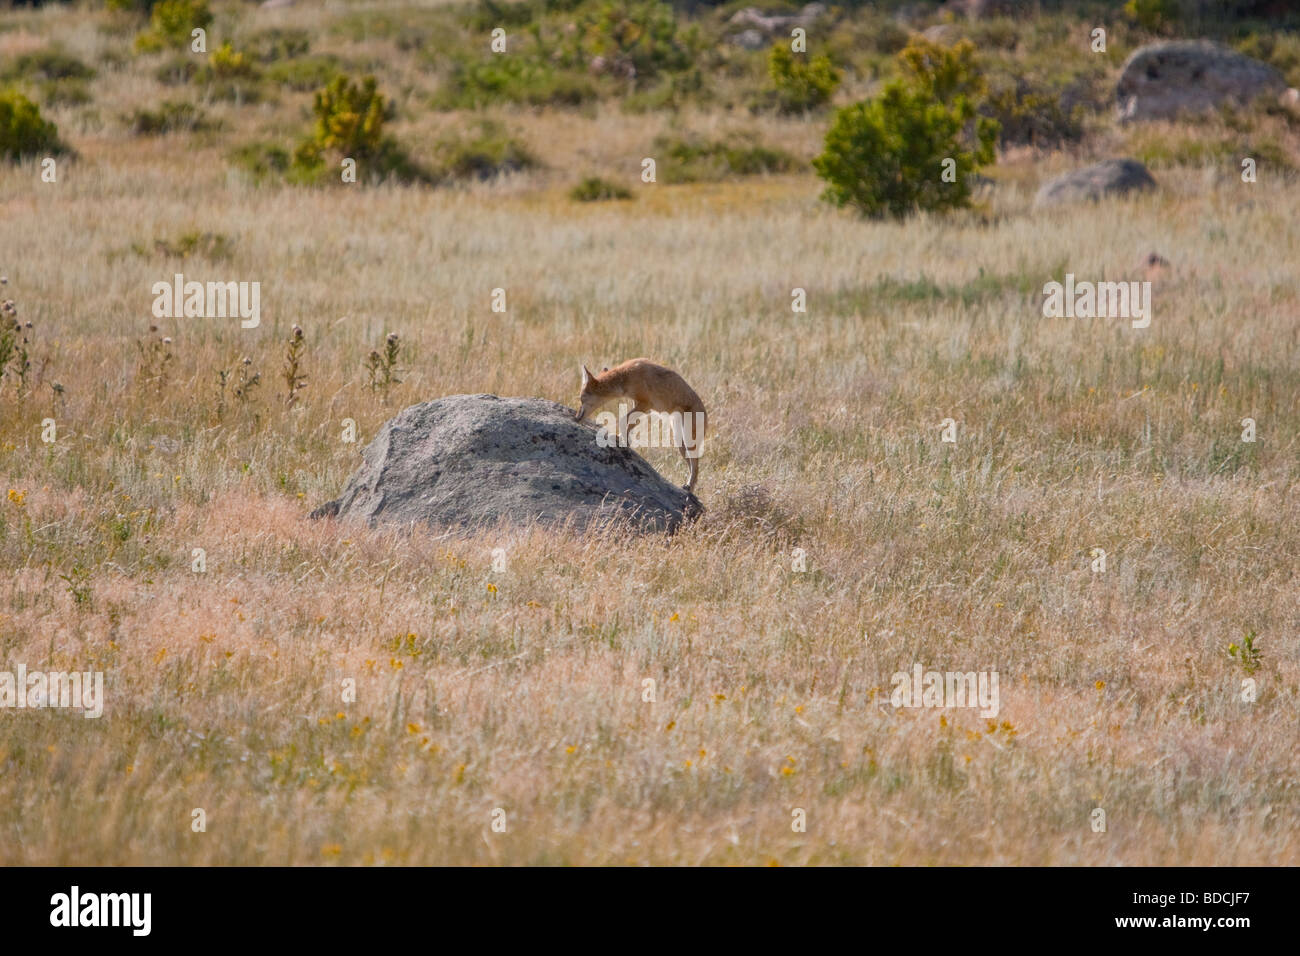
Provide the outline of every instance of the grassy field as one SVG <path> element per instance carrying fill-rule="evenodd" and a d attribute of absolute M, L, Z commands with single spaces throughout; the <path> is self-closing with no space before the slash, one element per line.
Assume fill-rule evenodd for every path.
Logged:
<path fill-rule="evenodd" d="M 215 129 L 142 138 L 126 118 L 170 95 L 153 76 L 159 58 L 131 54 L 131 23 L 88 5 L 0 13 L 0 61 L 53 43 L 97 66 L 90 103 L 53 102 L 44 110 L 76 152 L 43 184 L 37 160 L 0 165 L 0 291 L 32 325 L 28 381 L 0 380 L 0 669 L 103 671 L 107 698 L 101 720 L 70 710 L 0 710 L 0 864 L 1299 864 L 1300 640 L 1300 182 L 1277 168 L 1298 156 L 1292 122 L 1274 115 L 1117 129 L 1103 115 L 1069 152 L 1005 151 L 974 211 L 871 223 L 825 205 L 807 161 L 819 150 L 827 115 L 753 114 L 712 101 L 632 113 L 607 94 L 576 108 L 498 104 L 483 111 L 531 148 L 537 168 L 481 182 L 312 188 L 255 180 L 230 159 L 238 144 L 268 138 L 289 144 L 309 127 L 310 91 L 202 104 Z M 581 362 L 597 368 L 643 354 L 680 370 L 708 405 L 710 426 L 698 490 L 707 516 L 669 540 L 502 530 L 466 539 L 309 522 L 308 510 L 336 495 L 379 425 L 408 404 L 468 391 L 576 401 Z M 399 107 L 393 131 L 417 157 L 479 112 L 428 107 L 442 80 L 423 58 L 470 36 L 452 7 L 373 3 L 275 11 L 218 4 L 214 35 L 298 25 L 320 49 L 375 68 Z M 800 160 L 790 173 L 679 184 L 640 182 L 657 136 L 683 131 L 716 137 L 748 132 Z M 1042 180 L 1094 157 L 1147 154 L 1161 189 L 1141 198 L 1035 212 L 1030 201 Z M 1043 284 L 1065 275 L 1152 280 L 1153 323 L 1042 317 Z M 245 330 L 236 319 L 153 319 L 151 285 L 180 271 L 188 278 L 261 282 L 261 326 Z M 942 671 L 997 671 L 1001 712 L 891 707 L 891 676 L 919 664 Z M 399 385 L 373 391 L 363 365 L 391 331 L 400 335 Z M 304 328 L 306 385 L 290 405 L 281 372 L 292 325 Z M 630 202 L 574 203 L 567 191 L 588 173 L 625 183 Z M 1238 152 L 1265 140 L 1283 158 L 1243 184 Z M 401 45 L 402 31 L 342 29 L 361 14 L 409 23 L 424 45 Z M 686 477 L 675 451 L 647 455 L 673 481 Z M 871 89 L 865 68 L 847 78 L 836 103 Z M 1141 263 L 1154 250 L 1170 265 L 1148 275 Z M 792 289 L 807 290 L 807 314 L 791 312 Z M 508 312 L 491 312 L 492 289 L 506 289 Z M 259 384 L 237 396 L 240 370 Z"/>

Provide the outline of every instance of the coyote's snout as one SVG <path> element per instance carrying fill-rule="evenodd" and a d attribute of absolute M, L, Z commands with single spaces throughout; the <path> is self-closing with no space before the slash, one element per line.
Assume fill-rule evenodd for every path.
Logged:
<path fill-rule="evenodd" d="M 698 476 L 698 460 L 707 424 L 707 416 L 703 403 L 695 392 L 677 372 L 643 358 L 636 358 L 595 375 L 583 365 L 579 408 L 575 416 L 580 422 L 601 405 L 620 399 L 630 402 L 633 411 L 645 415 L 655 412 L 671 416 L 676 447 L 680 450 L 689 467 L 689 478 L 684 488 L 692 492 Z"/>

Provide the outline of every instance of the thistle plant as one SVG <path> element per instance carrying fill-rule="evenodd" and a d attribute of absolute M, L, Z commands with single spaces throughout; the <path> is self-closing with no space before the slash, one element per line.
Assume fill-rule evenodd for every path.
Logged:
<path fill-rule="evenodd" d="M 227 402 L 227 394 L 234 397 L 240 409 L 246 408 L 249 401 L 260 382 L 260 374 L 253 367 L 252 358 L 244 356 L 230 368 L 223 368 L 218 370 L 216 417 L 218 421 L 223 420 L 228 407 Z"/>
<path fill-rule="evenodd" d="M 149 338 L 145 340 L 138 340 L 136 344 L 141 356 L 141 364 L 136 376 L 139 381 L 152 385 L 158 394 L 166 389 L 170 366 L 174 358 L 172 351 L 172 339 L 168 336 L 159 336 L 157 325 L 150 325 L 149 330 Z"/>
<path fill-rule="evenodd" d="M 305 344 L 304 333 L 300 326 L 295 324 L 292 329 L 292 333 L 288 340 L 281 376 L 287 388 L 286 402 L 290 407 L 297 402 L 297 391 L 305 387 L 307 376 L 301 372 L 301 361 Z"/>
<path fill-rule="evenodd" d="M 0 373 L 3 373 L 7 364 L 9 373 L 16 379 L 17 392 L 20 397 L 28 392 L 28 377 L 31 367 L 29 348 L 32 336 L 33 325 L 31 321 L 22 322 L 17 316 L 16 308 L 12 300 L 4 300 L 0 305 L 0 324 L 11 323 L 7 335 L 9 342 L 7 361 L 0 361 Z M 0 333 L 0 354 L 6 351 L 5 343 L 6 333 Z"/>
<path fill-rule="evenodd" d="M 401 382 L 397 375 L 397 366 L 400 350 L 400 338 L 396 332 L 387 334 L 383 353 L 373 349 L 368 358 L 366 366 L 369 376 L 369 386 L 372 392 L 379 392 L 386 402 L 390 387 Z"/>
<path fill-rule="evenodd" d="M 246 406 L 254 391 L 260 382 L 260 374 L 252 366 L 252 359 L 247 356 L 243 356 L 235 369 L 233 393 L 242 406 Z"/>

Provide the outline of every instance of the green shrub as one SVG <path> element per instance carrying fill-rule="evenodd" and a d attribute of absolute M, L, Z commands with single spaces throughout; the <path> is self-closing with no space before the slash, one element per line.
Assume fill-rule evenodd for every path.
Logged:
<path fill-rule="evenodd" d="M 55 124 L 43 119 L 36 104 L 15 90 L 0 91 L 0 157 L 13 161 L 37 155 L 43 156 L 67 152 L 67 148 L 59 139 Z"/>
<path fill-rule="evenodd" d="M 974 105 L 981 116 L 995 120 L 999 125 L 999 143 L 1006 145 L 1030 145 L 1049 147 L 1081 140 L 1085 132 L 1083 122 L 1087 107 L 1079 101 L 1088 97 L 1088 75 L 1078 76 L 1066 87 L 1060 79 L 1046 87 L 1030 81 L 1016 62 L 1006 65 L 990 85 L 979 65 L 976 46 L 968 40 L 962 40 L 949 48 L 917 36 L 897 57 L 902 79 L 947 106 L 961 100 Z"/>
<path fill-rule="evenodd" d="M 1256 33 L 1250 35 L 1236 45 L 1236 49 L 1242 53 L 1272 65 L 1284 75 L 1289 86 L 1300 86 L 1300 36 L 1279 32 L 1277 33 Z"/>
<path fill-rule="evenodd" d="M 132 60 L 129 55 L 121 49 L 116 47 L 102 48 L 98 53 L 96 62 L 102 67 L 112 71 L 126 69 Z"/>
<path fill-rule="evenodd" d="M 614 88 L 643 96 L 644 101 L 626 105 L 634 111 L 678 105 L 704 88 L 703 78 L 694 60 L 710 47 L 695 26 L 682 26 L 672 6 L 659 0 L 524 0 L 518 3 L 483 0 L 461 16 L 477 31 L 503 26 L 510 27 L 509 56 L 484 53 L 456 56 L 432 104 L 441 109 L 477 109 L 496 103 L 561 106 L 579 106 Z"/>
<path fill-rule="evenodd" d="M 427 174 L 410 159 L 394 140 L 384 134 L 384 124 L 390 117 L 390 108 L 386 98 L 378 91 L 375 77 L 366 75 L 359 84 L 340 74 L 315 94 L 313 104 L 314 123 L 311 134 L 294 150 L 289 177 L 300 184 L 339 181 L 340 161 L 346 158 L 356 160 L 358 177 L 372 183 L 390 178 L 406 181 L 427 180 Z"/>
<path fill-rule="evenodd" d="M 859 7 L 849 16 L 832 14 L 830 23 L 817 31 L 820 51 L 829 56 L 836 65 L 850 70 L 859 77 L 866 79 L 880 77 L 883 68 L 892 61 L 893 56 L 906 47 L 913 32 L 879 9 Z"/>
<path fill-rule="evenodd" d="M 704 46 L 697 28 L 681 31 L 672 6 L 659 0 L 605 0 L 580 11 L 572 37 L 558 53 L 566 65 L 623 78 L 641 80 L 666 72 L 682 71 L 692 66 L 694 57 Z"/>
<path fill-rule="evenodd" d="M 38 83 L 40 100 L 45 106 L 62 105 L 82 105 L 92 100 L 87 80 L 94 77 L 95 71 L 78 58 L 65 52 L 56 46 L 19 55 L 0 69 L 0 81 L 21 82 L 25 81 Z"/>
<path fill-rule="evenodd" d="M 827 104 L 842 79 L 842 73 L 834 67 L 828 57 L 820 55 L 811 58 L 793 53 L 783 39 L 773 46 L 768 55 L 768 70 L 777 107 L 781 112 L 792 113 L 805 112 Z"/>
<path fill-rule="evenodd" d="M 78 58 L 63 51 L 57 47 L 50 47 L 42 50 L 25 53 L 15 57 L 10 65 L 4 69 L 0 77 L 7 80 L 28 79 L 37 79 L 50 81 L 65 80 L 87 80 L 94 77 L 95 71 Z"/>
<path fill-rule="evenodd" d="M 476 0 L 475 4 L 463 13 L 462 20 L 474 33 L 486 32 L 498 27 L 509 29 L 524 27 L 536 22 L 544 13 L 558 8 L 554 3 L 543 0 L 521 0 L 514 2 L 507 0 Z M 572 9 L 580 5 L 584 0 L 569 0 L 563 9 Z"/>
<path fill-rule="evenodd" d="M 209 58 L 208 66 L 214 79 L 224 80 L 241 78 L 254 79 L 259 76 L 259 70 L 247 54 L 235 51 L 230 42 L 226 42 L 212 52 Z"/>
<path fill-rule="evenodd" d="M 342 70 L 339 60 L 331 55 L 325 54 L 304 57 L 275 63 L 268 68 L 265 75 L 270 82 L 297 91 L 315 90 L 328 85 Z"/>
<path fill-rule="evenodd" d="M 977 116 L 966 96 L 956 96 L 951 104 L 939 101 L 930 88 L 898 79 L 886 85 L 879 98 L 839 109 L 826 136 L 824 152 L 812 162 L 818 174 L 828 183 L 822 197 L 839 206 L 850 205 L 866 216 L 902 218 L 918 210 L 941 210 L 969 205 L 971 176 L 981 165 L 993 162 L 997 122 Z M 969 148 L 963 141 L 963 129 L 973 121 L 975 143 Z M 955 182 L 943 181 L 944 160 L 952 159 Z"/>
<path fill-rule="evenodd" d="M 1004 16 L 999 16 L 972 21 L 964 26 L 963 32 L 978 49 L 986 49 L 1016 51 L 1027 38 L 1024 22 Z"/>
<path fill-rule="evenodd" d="M 595 98 L 597 94 L 596 86 L 583 74 L 557 69 L 547 61 L 522 54 L 503 56 L 489 54 L 485 59 L 455 61 L 443 87 L 434 98 L 434 105 L 441 109 L 478 109 L 497 102 L 523 103 L 530 105 L 551 105 L 574 106 Z"/>
<path fill-rule="evenodd" d="M 337 17 L 330 25 L 330 33 L 356 43 L 379 39 L 389 40 L 395 43 L 405 35 L 410 34 L 416 21 L 413 5 L 406 7 L 398 14 L 371 8 Z"/>
<path fill-rule="evenodd" d="M 267 179 L 286 175 L 290 171 L 292 159 L 288 151 L 277 145 L 269 143 L 252 143 L 238 147 L 231 155 L 232 162 L 250 174 L 256 183 Z"/>
<path fill-rule="evenodd" d="M 950 47 L 935 43 L 918 35 L 898 54 L 897 59 L 903 79 L 932 98 L 949 105 L 961 97 L 972 103 L 977 101 L 986 91 L 985 79 L 977 64 L 975 45 L 965 38 Z"/>
<path fill-rule="evenodd" d="M 611 182 L 599 177 L 587 177 L 573 187 L 569 194 L 572 200 L 583 202 L 632 199 L 632 192 L 624 186 Z"/>
<path fill-rule="evenodd" d="M 191 44 L 192 30 L 211 26 L 213 17 L 205 0 L 159 0 L 152 8 L 150 18 L 150 29 L 139 35 L 135 45 L 137 50 L 144 53 L 157 52 L 166 48 L 182 48 Z"/>
<path fill-rule="evenodd" d="M 629 93 L 622 101 L 622 110 L 631 113 L 645 113 L 663 110 L 678 111 L 689 102 L 698 102 L 704 99 L 707 93 L 702 70 L 691 69 L 683 72 L 663 75 L 649 88 Z"/>
<path fill-rule="evenodd" d="M 377 90 L 377 80 L 372 76 L 366 76 L 359 85 L 344 76 L 339 76 L 315 94 L 313 106 L 315 121 L 311 141 L 322 149 L 338 151 L 345 155 L 371 155 L 380 148 L 383 140 L 383 127 L 389 112 L 388 100 Z"/>
<path fill-rule="evenodd" d="M 906 47 L 911 38 L 910 32 L 895 19 L 888 17 L 884 17 L 877 20 L 870 32 L 869 40 L 872 48 L 875 52 L 885 54 L 896 54 Z"/>
<path fill-rule="evenodd" d="M 1135 128 L 1129 136 L 1126 152 L 1153 170 L 1175 167 L 1210 167 L 1237 166 L 1242 157 L 1248 156 L 1256 160 L 1261 167 L 1286 174 L 1294 172 L 1295 166 L 1286 149 L 1272 138 L 1254 136 L 1244 139 L 1238 134 L 1216 134 L 1200 129 L 1192 130 L 1184 128 L 1161 131 Z"/>
<path fill-rule="evenodd" d="M 50 81 L 42 84 L 40 90 L 41 101 L 48 106 L 78 106 L 90 103 L 93 99 L 89 85 L 86 80 L 67 79 Z"/>
<path fill-rule="evenodd" d="M 1128 18 L 1142 28 L 1155 32 L 1162 32 L 1172 27 L 1178 18 L 1179 13 L 1177 0 L 1128 0 L 1124 7 L 1124 11 Z"/>
<path fill-rule="evenodd" d="M 1034 89 L 1029 82 L 1019 76 L 995 83 L 978 110 L 981 114 L 995 119 L 999 124 L 999 143 L 1004 146 L 1015 145 L 1029 145 L 1045 148 L 1082 140 L 1084 133 L 1083 106 L 1065 107 L 1061 91 Z"/>
<path fill-rule="evenodd" d="M 111 10 L 148 15 L 160 0 L 106 0 L 106 7 Z"/>
<path fill-rule="evenodd" d="M 194 56 L 187 54 L 183 54 L 171 58 L 158 67 L 154 74 L 156 79 L 161 83 L 168 86 L 175 86 L 187 84 L 196 76 L 200 69 L 200 65 Z"/>
<path fill-rule="evenodd" d="M 214 124 L 208 120 L 205 113 L 193 104 L 185 102 L 165 101 L 155 110 L 137 109 L 127 117 L 127 123 L 135 135 L 160 135 L 173 132 L 191 132 L 215 128 Z"/>
<path fill-rule="evenodd" d="M 248 48 L 257 59 L 267 63 L 298 58 L 306 55 L 310 49 L 309 33 L 305 30 L 294 28 L 287 29 L 273 28 L 257 33 L 248 44 Z"/>
<path fill-rule="evenodd" d="M 439 161 L 439 171 L 443 176 L 454 179 L 488 180 L 503 174 L 525 170 L 538 166 L 539 162 L 525 144 L 507 134 L 499 124 L 489 121 L 480 121 L 474 134 L 467 136 L 454 134 L 443 139 L 436 149 Z"/>
<path fill-rule="evenodd" d="M 661 165 L 665 183 L 681 183 L 722 180 L 728 177 L 778 173 L 791 170 L 798 165 L 794 158 L 785 152 L 767 147 L 753 141 L 752 137 L 742 136 L 739 143 L 734 144 L 721 141 L 706 141 L 693 138 L 674 138 L 660 137 L 655 142 L 655 153 L 662 157 Z"/>
<path fill-rule="evenodd" d="M 235 51 L 230 43 L 226 42 L 211 52 L 206 63 L 195 72 L 194 81 L 206 87 L 205 93 L 209 98 L 239 102 L 256 102 L 261 98 L 259 82 L 262 74 L 253 59 L 246 53 Z"/>

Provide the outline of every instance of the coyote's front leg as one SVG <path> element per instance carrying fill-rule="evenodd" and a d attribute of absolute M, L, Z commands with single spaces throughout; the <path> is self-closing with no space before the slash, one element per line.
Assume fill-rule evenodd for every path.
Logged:
<path fill-rule="evenodd" d="M 693 457 L 688 454 L 686 446 L 683 441 L 679 446 L 679 450 L 688 465 L 689 471 L 689 475 L 687 483 L 683 486 L 688 492 L 692 492 L 697 480 L 698 474 L 698 457 Z"/>
<path fill-rule="evenodd" d="M 685 427 L 684 415 L 673 413 L 672 420 L 674 436 L 679 450 L 688 466 L 689 474 L 687 483 L 683 486 L 688 492 L 692 493 L 698 477 L 698 465 L 699 439 L 695 434 L 695 427 Z M 688 445 L 688 435 L 693 439 Z"/>

